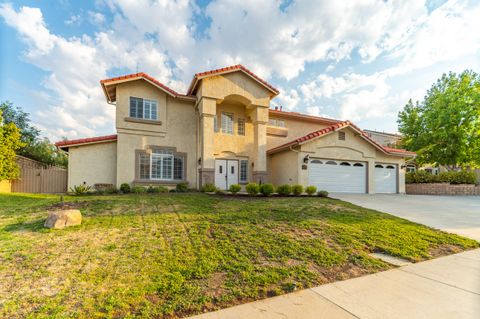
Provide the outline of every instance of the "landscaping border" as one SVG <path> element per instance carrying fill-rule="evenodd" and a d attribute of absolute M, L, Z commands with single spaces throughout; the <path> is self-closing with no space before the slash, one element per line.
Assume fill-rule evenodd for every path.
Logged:
<path fill-rule="evenodd" d="M 406 194 L 427 195 L 480 195 L 480 185 L 466 184 L 461 184 L 455 185 L 447 183 L 414 183 L 410 184 L 406 184 Z"/>

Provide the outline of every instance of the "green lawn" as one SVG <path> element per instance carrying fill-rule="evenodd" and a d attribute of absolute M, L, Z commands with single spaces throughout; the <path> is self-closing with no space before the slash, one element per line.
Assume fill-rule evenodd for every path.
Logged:
<path fill-rule="evenodd" d="M 66 197 L 65 202 L 75 202 L 84 215 L 83 225 L 62 230 L 47 230 L 42 227 L 48 206 L 58 203 L 58 195 L 0 195 L 0 317 L 55 318 L 86 318 L 181 317 L 334 281 L 388 269 L 389 265 L 369 257 L 369 252 L 380 251 L 418 261 L 479 246 L 475 241 L 434 230 L 388 215 L 335 200 L 320 198 L 281 198 L 235 199 L 196 194 L 161 194 Z"/>

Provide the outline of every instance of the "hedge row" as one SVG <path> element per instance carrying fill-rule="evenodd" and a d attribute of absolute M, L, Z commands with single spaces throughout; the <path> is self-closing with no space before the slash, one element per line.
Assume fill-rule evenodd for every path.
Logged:
<path fill-rule="evenodd" d="M 322 190 L 317 192 L 317 188 L 314 186 L 308 186 L 304 189 L 303 185 L 289 185 L 287 184 L 276 187 L 270 183 L 259 184 L 255 183 L 248 183 L 245 187 L 246 192 L 251 196 L 255 196 L 261 194 L 264 196 L 269 196 L 275 193 L 275 192 L 283 196 L 287 196 L 291 194 L 298 196 L 304 193 L 310 196 L 316 194 L 321 197 L 327 197 L 329 192 Z M 213 184 L 207 184 L 202 187 L 202 192 L 209 192 L 224 193 L 224 191 L 220 190 Z M 229 191 L 234 194 L 238 193 L 241 188 L 239 184 L 235 184 L 230 186 Z"/>
<path fill-rule="evenodd" d="M 424 170 L 420 170 L 418 171 L 406 174 L 405 182 L 408 184 L 417 183 L 438 183 L 461 184 L 476 184 L 477 180 L 476 176 L 473 172 L 467 171 L 453 171 L 443 172 L 437 175 L 434 175 Z"/>

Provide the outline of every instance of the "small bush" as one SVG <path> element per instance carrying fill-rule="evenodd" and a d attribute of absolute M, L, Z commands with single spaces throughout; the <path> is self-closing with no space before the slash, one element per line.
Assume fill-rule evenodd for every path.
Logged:
<path fill-rule="evenodd" d="M 468 171 L 462 170 L 464 171 L 453 172 L 450 182 L 452 184 L 476 184 L 477 180 L 477 178 L 474 172 Z"/>
<path fill-rule="evenodd" d="M 275 189 L 273 185 L 273 184 L 270 183 L 260 184 L 260 193 L 264 196 L 270 196 L 273 192 L 274 194 Z"/>
<path fill-rule="evenodd" d="M 148 190 L 144 187 L 140 186 L 135 186 L 131 188 L 131 192 L 137 194 L 144 193 Z"/>
<path fill-rule="evenodd" d="M 84 184 L 80 184 L 82 185 L 76 185 L 69 189 L 75 195 L 85 195 L 89 193 L 92 189 L 92 187 Z"/>
<path fill-rule="evenodd" d="M 229 187 L 229 191 L 233 194 L 235 195 L 236 194 L 241 190 L 241 186 L 237 184 L 233 184 Z"/>
<path fill-rule="evenodd" d="M 246 186 L 246 190 L 249 195 L 254 196 L 258 194 L 260 190 L 260 186 L 256 183 L 248 183 Z"/>
<path fill-rule="evenodd" d="M 291 185 L 285 184 L 277 187 L 277 192 L 279 195 L 286 196 L 290 195 L 290 194 L 292 191 Z"/>
<path fill-rule="evenodd" d="M 203 192 L 215 192 L 217 188 L 214 184 L 208 183 L 204 185 L 203 186 L 201 190 Z"/>
<path fill-rule="evenodd" d="M 293 185 L 292 187 L 292 191 L 295 196 L 298 196 L 302 194 L 304 189 L 302 185 L 300 185 L 296 184 L 298 185 Z"/>
<path fill-rule="evenodd" d="M 125 194 L 126 194 L 130 193 L 131 189 L 130 185 L 127 183 L 122 183 L 120 187 L 120 191 Z"/>
<path fill-rule="evenodd" d="M 156 192 L 156 188 L 150 185 L 147 189 L 147 193 L 154 193 Z"/>
<path fill-rule="evenodd" d="M 95 190 L 95 194 L 98 195 L 104 195 L 106 192 L 106 190 L 101 188 L 99 188 Z"/>
<path fill-rule="evenodd" d="M 155 187 L 156 192 L 159 193 L 168 193 L 169 191 L 169 189 L 167 187 L 163 186 L 158 186 L 160 187 Z"/>
<path fill-rule="evenodd" d="M 461 184 L 475 184 L 477 180 L 476 176 L 473 172 L 464 170 L 462 171 L 453 171 L 443 172 L 438 175 L 434 175 L 424 170 L 420 170 L 415 172 L 409 173 L 406 174 L 405 181 L 407 184 L 414 183 L 438 183 Z"/>
<path fill-rule="evenodd" d="M 105 191 L 106 194 L 118 194 L 119 192 L 118 188 L 114 186 L 113 186 L 106 188 Z"/>
<path fill-rule="evenodd" d="M 188 183 L 178 183 L 175 188 L 176 192 L 187 192 L 188 190 Z"/>
<path fill-rule="evenodd" d="M 215 191 L 216 194 L 219 195 L 224 195 L 225 193 L 225 191 L 219 188 L 218 187 Z"/>
<path fill-rule="evenodd" d="M 328 193 L 329 195 L 328 191 L 324 190 L 319 190 L 321 191 L 318 191 L 317 195 L 320 197 L 328 197 Z"/>
<path fill-rule="evenodd" d="M 310 196 L 311 196 L 316 193 L 317 189 L 315 186 L 308 186 L 305 188 L 305 192 Z"/>

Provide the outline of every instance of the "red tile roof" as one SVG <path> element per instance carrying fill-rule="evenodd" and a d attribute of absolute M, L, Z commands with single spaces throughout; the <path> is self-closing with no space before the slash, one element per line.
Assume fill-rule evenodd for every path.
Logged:
<path fill-rule="evenodd" d="M 89 138 L 86 138 L 71 140 L 60 141 L 54 144 L 59 148 L 62 148 L 71 146 L 76 145 L 89 144 L 94 143 L 105 142 L 116 141 L 117 139 L 117 135 L 110 135 L 106 136 L 102 136 Z"/>
<path fill-rule="evenodd" d="M 362 130 L 352 123 L 348 121 L 339 122 L 330 126 L 310 133 L 304 136 L 298 138 L 294 140 L 271 149 L 266 152 L 271 154 L 288 148 L 292 146 L 302 144 L 307 141 L 320 137 L 329 133 L 346 127 L 350 127 L 359 133 L 362 138 L 363 138 L 372 144 L 377 148 L 387 154 L 409 155 L 413 156 L 417 153 L 407 151 L 402 149 L 396 149 L 384 146 L 379 144 L 369 137 L 367 133 L 363 132 Z"/>
<path fill-rule="evenodd" d="M 264 80 L 259 77 L 251 71 L 239 63 L 238 65 L 230 66 L 222 68 L 207 71 L 198 73 L 195 74 L 188 89 L 187 93 L 188 95 L 192 94 L 193 90 L 194 90 L 199 79 L 210 76 L 222 73 L 227 73 L 235 71 L 242 71 L 263 85 L 271 91 L 276 95 L 280 94 L 279 93 L 278 89 L 277 89 Z"/>
<path fill-rule="evenodd" d="M 296 112 L 284 111 L 272 109 L 269 109 L 269 113 L 270 115 L 274 115 L 282 117 L 295 118 L 293 119 L 306 120 L 316 122 L 320 122 L 324 123 L 325 122 L 336 123 L 343 122 L 340 120 L 332 119 L 328 118 L 315 116 Z"/>

